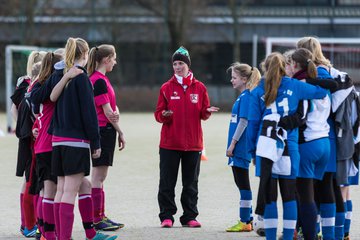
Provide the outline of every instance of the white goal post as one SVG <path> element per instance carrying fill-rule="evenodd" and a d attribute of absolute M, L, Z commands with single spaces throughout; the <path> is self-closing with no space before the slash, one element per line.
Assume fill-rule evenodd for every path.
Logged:
<path fill-rule="evenodd" d="M 44 51 L 48 51 L 51 49 L 47 48 L 43 48 L 35 46 L 15 45 L 7 45 L 5 51 L 5 66 L 6 84 L 6 104 L 7 126 L 7 130 L 8 132 L 12 131 L 12 122 L 13 122 L 11 114 L 11 108 L 12 102 L 10 98 L 14 90 L 15 85 L 13 79 L 13 53 L 16 52 L 34 51 L 38 51 L 42 50 Z M 25 76 L 26 70 L 26 65 L 25 64 L 23 72 Z"/>
<path fill-rule="evenodd" d="M 324 52 L 325 57 L 329 59 L 334 67 L 340 70 L 348 73 L 354 81 L 355 85 L 360 85 L 360 38 L 317 38 L 321 43 L 323 54 Z M 268 37 L 266 40 L 266 57 L 273 51 L 278 51 L 282 53 L 287 50 L 296 48 L 296 42 L 301 38 Z"/>
<path fill-rule="evenodd" d="M 279 44 L 286 44 L 290 46 L 288 47 L 292 47 L 295 48 L 296 46 L 297 41 L 301 39 L 300 38 L 296 38 L 278 37 L 270 37 L 266 38 L 266 56 L 268 56 L 272 51 L 274 43 Z M 359 44 L 360 46 L 360 38 L 318 38 L 319 42 L 323 44 Z"/>

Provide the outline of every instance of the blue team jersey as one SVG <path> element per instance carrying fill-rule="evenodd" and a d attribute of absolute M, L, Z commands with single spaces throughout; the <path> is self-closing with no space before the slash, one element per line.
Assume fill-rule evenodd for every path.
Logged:
<path fill-rule="evenodd" d="M 299 101 L 306 99 L 320 99 L 326 97 L 327 91 L 317 86 L 310 85 L 288 77 L 283 77 L 279 86 L 276 99 L 270 106 L 265 107 L 264 96 L 265 91 L 264 86 L 264 79 L 262 79 L 258 87 L 257 87 L 251 92 L 250 99 L 248 119 L 248 127 L 247 131 L 248 147 L 252 157 L 255 157 L 255 152 L 257 140 L 260 132 L 263 117 L 270 114 L 275 113 L 279 114 L 281 117 L 294 114 L 297 109 Z M 291 175 L 297 175 L 298 166 L 299 162 L 294 162 L 291 153 L 298 153 L 298 128 L 287 131 L 288 148 L 292 163 L 292 171 Z M 258 170 L 258 164 L 257 166 L 257 172 Z"/>
<path fill-rule="evenodd" d="M 330 75 L 329 70 L 331 69 L 326 69 L 326 68 L 322 66 L 318 66 L 317 69 L 317 77 L 321 79 L 329 79 L 334 78 Z M 335 128 L 335 124 L 333 120 L 329 117 L 328 119 L 328 123 L 330 127 L 329 136 L 331 138 L 336 138 Z M 331 99 L 331 94 L 330 97 Z"/>
<path fill-rule="evenodd" d="M 250 90 L 244 90 L 238 97 L 234 104 L 233 104 L 231 117 L 229 126 L 228 141 L 227 147 L 229 147 L 238 124 L 239 124 L 240 118 L 248 119 L 248 113 L 249 109 L 248 107 L 250 94 Z M 241 159 L 251 161 L 251 156 L 247 149 L 246 132 L 246 128 L 239 140 L 235 146 L 233 153 L 235 155 L 229 159 L 229 165 L 237 166 L 236 159 Z"/>

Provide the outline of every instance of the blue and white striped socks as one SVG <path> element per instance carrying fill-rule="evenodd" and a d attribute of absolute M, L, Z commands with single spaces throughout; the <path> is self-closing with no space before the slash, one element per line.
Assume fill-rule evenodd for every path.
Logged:
<path fill-rule="evenodd" d="M 336 207 L 335 203 L 321 203 L 320 206 L 321 223 L 322 229 L 323 238 L 326 239 L 334 239 L 335 233 L 335 223 Z"/>
<path fill-rule="evenodd" d="M 251 218 L 252 197 L 252 192 L 249 190 L 240 190 L 240 211 L 239 209 L 240 220 L 245 223 L 246 223 L 250 222 Z"/>
<path fill-rule="evenodd" d="M 264 216 L 264 224 L 266 239 L 269 240 L 276 240 L 277 227 L 278 221 L 278 215 L 276 202 L 271 202 L 270 204 L 266 204 Z"/>
<path fill-rule="evenodd" d="M 283 204 L 283 240 L 291 240 L 293 239 L 294 231 L 296 227 L 297 215 L 297 205 L 295 200 L 291 201 L 285 202 Z"/>

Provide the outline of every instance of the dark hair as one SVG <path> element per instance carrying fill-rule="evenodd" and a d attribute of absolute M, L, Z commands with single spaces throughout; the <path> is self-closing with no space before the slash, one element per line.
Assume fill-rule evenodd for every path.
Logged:
<path fill-rule="evenodd" d="M 54 70 L 54 64 L 62 59 L 62 55 L 58 54 L 54 54 L 53 52 L 47 52 L 43 59 L 41 63 L 40 73 L 38 79 L 38 81 L 41 85 L 42 84 L 44 83 L 46 79 L 48 79 Z"/>
<path fill-rule="evenodd" d="M 298 48 L 300 49 L 295 50 L 291 56 L 292 60 L 298 64 L 299 64 L 301 69 L 306 70 L 307 72 L 308 77 L 312 78 L 316 78 L 317 74 L 317 71 L 316 66 L 314 62 L 314 58 L 312 53 L 307 49 L 303 48 Z"/>
<path fill-rule="evenodd" d="M 89 76 L 93 73 L 98 65 L 99 64 L 101 63 L 102 59 L 109 57 L 111 57 L 115 55 L 115 47 L 112 45 L 106 44 L 102 44 L 102 45 L 95 47 L 91 48 L 89 55 L 89 58 L 87 66 L 87 72 Z"/>

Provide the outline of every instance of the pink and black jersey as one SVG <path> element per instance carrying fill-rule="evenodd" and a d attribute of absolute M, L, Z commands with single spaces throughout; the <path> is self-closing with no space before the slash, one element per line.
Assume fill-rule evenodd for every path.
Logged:
<path fill-rule="evenodd" d="M 101 127 L 106 126 L 109 121 L 105 115 L 103 110 L 102 105 L 109 103 L 113 111 L 116 111 L 116 99 L 114 90 L 109 80 L 105 75 L 98 71 L 94 71 L 94 72 L 90 77 L 90 79 L 94 89 L 94 97 L 99 126 Z"/>
<path fill-rule="evenodd" d="M 41 153 L 48 152 L 52 151 L 52 135 L 48 134 L 47 132 L 49 127 L 51 123 L 52 118 L 55 106 L 55 103 L 51 102 L 48 98 L 44 103 L 40 104 L 40 110 L 39 115 L 37 118 L 37 123 L 39 132 L 38 133 L 38 137 L 36 138 L 34 146 L 35 154 Z"/>

